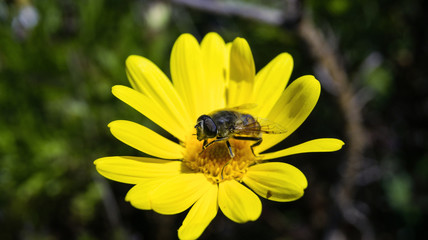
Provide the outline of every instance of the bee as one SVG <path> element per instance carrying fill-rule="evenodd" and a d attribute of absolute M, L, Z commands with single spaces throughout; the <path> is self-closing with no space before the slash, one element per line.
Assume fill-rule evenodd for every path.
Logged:
<path fill-rule="evenodd" d="M 231 158 L 232 159 L 235 155 L 229 142 L 230 137 L 238 140 L 255 141 L 250 147 L 253 154 L 255 155 L 254 148 L 262 143 L 262 133 L 271 134 L 278 134 L 286 132 L 282 128 L 275 124 L 271 123 L 262 124 L 254 117 L 250 114 L 240 111 L 245 107 L 243 106 L 234 108 L 218 110 L 206 115 L 202 115 L 198 118 L 195 126 L 197 133 L 197 139 L 200 141 L 204 140 L 202 147 L 202 152 L 207 148 L 216 142 L 225 141 L 227 147 Z M 214 139 L 210 142 L 208 142 L 209 139 Z"/>

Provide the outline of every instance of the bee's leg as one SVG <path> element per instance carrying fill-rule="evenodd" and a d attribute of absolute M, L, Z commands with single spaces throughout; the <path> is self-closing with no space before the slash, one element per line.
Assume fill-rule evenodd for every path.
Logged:
<path fill-rule="evenodd" d="M 226 140 L 226 144 L 228 148 L 229 152 L 231 158 L 235 158 L 233 157 L 235 156 L 233 152 L 230 144 L 228 140 Z"/>
<path fill-rule="evenodd" d="M 202 146 L 202 151 L 198 154 L 202 154 L 207 147 L 208 144 L 209 146 L 208 141 L 209 140 L 205 139 Z"/>
<path fill-rule="evenodd" d="M 226 166 L 230 163 L 231 159 L 222 167 L 221 173 L 221 177 L 222 181 L 224 178 L 223 177 L 223 173 Z"/>
<path fill-rule="evenodd" d="M 259 138 L 254 144 L 250 146 L 251 148 L 251 150 L 254 156 L 256 156 L 255 152 L 254 151 L 254 147 L 259 146 L 262 142 L 263 139 L 261 138 Z"/>
<path fill-rule="evenodd" d="M 201 148 L 206 149 L 207 144 L 208 146 L 208 141 L 206 138 L 203 143 L 203 147 Z"/>
<path fill-rule="evenodd" d="M 234 157 L 235 156 L 233 152 L 230 144 L 228 140 L 226 140 L 226 144 L 229 150 L 229 152 L 231 159 L 230 158 L 222 168 L 221 173 L 221 177 L 223 180 L 223 172 L 225 168 L 231 161 Z"/>
<path fill-rule="evenodd" d="M 263 139 L 260 137 L 255 137 L 239 136 L 233 136 L 234 139 L 241 140 L 255 141 L 255 143 L 250 146 L 252 152 L 254 156 L 256 156 L 253 148 L 261 144 Z"/>
<path fill-rule="evenodd" d="M 202 148 L 204 149 L 201 152 L 201 153 L 207 148 L 211 145 L 216 142 L 222 141 L 228 139 L 228 137 L 224 137 L 220 138 L 217 138 L 214 140 L 208 143 L 208 142 L 205 138 Z"/>

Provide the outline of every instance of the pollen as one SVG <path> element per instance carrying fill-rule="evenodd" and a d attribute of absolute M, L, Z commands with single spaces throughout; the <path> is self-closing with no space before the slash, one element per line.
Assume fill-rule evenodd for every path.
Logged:
<path fill-rule="evenodd" d="M 186 148 L 183 161 L 189 168 L 195 172 L 199 172 L 204 173 L 208 180 L 217 183 L 228 180 L 234 180 L 241 181 L 249 166 L 255 164 L 257 159 L 251 151 L 251 145 L 253 142 L 245 140 L 241 140 L 229 139 L 232 149 L 232 150 L 235 155 L 232 159 L 225 141 L 221 141 L 214 143 L 204 150 L 202 148 L 202 141 L 198 141 L 194 135 L 190 137 L 186 143 Z"/>

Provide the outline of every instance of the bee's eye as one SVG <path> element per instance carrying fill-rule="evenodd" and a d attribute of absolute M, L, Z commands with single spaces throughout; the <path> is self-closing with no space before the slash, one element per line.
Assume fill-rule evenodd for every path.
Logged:
<path fill-rule="evenodd" d="M 216 136 L 217 132 L 217 130 L 216 126 L 214 122 L 211 118 L 204 120 L 204 127 L 205 131 L 208 136 L 212 137 Z"/>
<path fill-rule="evenodd" d="M 206 136 L 211 138 L 216 136 L 217 134 L 217 128 L 214 122 L 210 117 L 206 115 L 202 115 L 202 116 L 198 118 L 198 122 L 197 126 L 201 127 L 202 128 L 204 133 Z"/>

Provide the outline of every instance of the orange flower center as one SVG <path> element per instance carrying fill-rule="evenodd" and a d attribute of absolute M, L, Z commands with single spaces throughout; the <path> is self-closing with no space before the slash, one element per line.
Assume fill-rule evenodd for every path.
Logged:
<path fill-rule="evenodd" d="M 225 141 L 221 141 L 211 144 L 204 151 L 202 147 L 203 141 L 198 141 L 195 135 L 191 135 L 186 142 L 186 149 L 183 162 L 192 170 L 195 172 L 200 172 L 204 173 L 206 177 L 214 183 L 218 183 L 226 180 L 230 180 L 234 179 L 240 181 L 246 172 L 249 166 L 255 163 L 257 158 L 254 155 L 251 150 L 251 145 L 254 142 L 242 140 L 229 139 L 232 150 L 235 156 L 232 159 Z M 208 140 L 212 141 L 213 139 Z"/>

